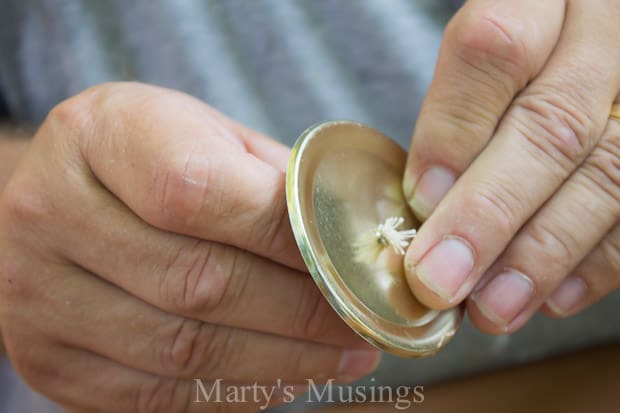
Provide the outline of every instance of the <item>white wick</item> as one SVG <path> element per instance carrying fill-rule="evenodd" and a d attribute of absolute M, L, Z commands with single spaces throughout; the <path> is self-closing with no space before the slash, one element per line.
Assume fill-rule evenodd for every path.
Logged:
<path fill-rule="evenodd" d="M 379 224 L 376 230 L 376 235 L 379 242 L 383 245 L 389 245 L 393 248 L 394 252 L 400 255 L 405 255 L 405 249 L 409 244 L 410 240 L 414 238 L 417 233 L 416 229 L 402 230 L 397 229 L 404 223 L 405 219 L 402 217 L 388 217 L 383 224 Z"/>

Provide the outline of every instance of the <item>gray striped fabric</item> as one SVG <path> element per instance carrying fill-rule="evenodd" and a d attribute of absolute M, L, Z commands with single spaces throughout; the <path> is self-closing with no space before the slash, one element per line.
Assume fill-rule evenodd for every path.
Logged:
<path fill-rule="evenodd" d="M 362 121 L 383 130 L 406 145 L 425 90 L 431 78 L 443 23 L 452 11 L 449 1 L 441 8 L 433 1 L 410 2 L 402 0 L 376 1 L 336 0 L 320 1 L 236 0 L 215 1 L 185 0 L 96 1 L 28 0 L 2 0 L 0 15 L 0 92 L 13 119 L 20 122 L 39 123 L 51 107 L 61 100 L 91 85 L 110 80 L 135 79 L 184 91 L 200 98 L 240 121 L 289 143 L 308 125 L 325 119 L 342 118 Z"/>
<path fill-rule="evenodd" d="M 319 0 L 295 1 L 273 0 L 233 0 L 211 1 L 189 0 L 0 0 L 0 95 L 11 121 L 37 125 L 57 102 L 89 86 L 109 80 L 134 79 L 181 90 L 198 97 L 244 123 L 289 144 L 310 124 L 328 119 L 343 118 L 361 121 L 380 129 L 407 146 L 419 107 L 430 81 L 444 24 L 458 6 L 458 1 L 424 0 Z M 509 337 L 490 337 L 477 332 L 468 322 L 446 350 L 434 358 L 409 361 L 387 356 L 374 378 L 376 383 L 417 385 L 486 369 L 527 361 L 620 337 L 620 313 L 617 294 L 587 312 L 569 320 L 553 321 L 537 316 L 525 329 Z M 0 377 L 0 411 L 25 411 L 16 407 L 25 393 L 11 390 L 21 385 L 10 371 Z"/>

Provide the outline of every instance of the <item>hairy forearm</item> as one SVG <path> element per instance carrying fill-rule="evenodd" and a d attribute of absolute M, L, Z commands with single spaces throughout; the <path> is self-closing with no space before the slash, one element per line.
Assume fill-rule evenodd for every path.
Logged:
<path fill-rule="evenodd" d="M 4 127 L 0 126 L 0 193 L 2 192 L 12 173 L 29 142 L 29 133 L 23 130 L 19 130 L 14 128 Z M 2 338 L 2 327 L 0 324 L 0 358 L 5 354 Z"/>

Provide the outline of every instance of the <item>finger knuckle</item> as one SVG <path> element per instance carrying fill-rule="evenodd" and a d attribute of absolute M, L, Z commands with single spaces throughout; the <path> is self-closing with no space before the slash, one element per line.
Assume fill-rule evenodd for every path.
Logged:
<path fill-rule="evenodd" d="M 519 217 L 526 207 L 521 197 L 507 186 L 497 185 L 485 185 L 473 190 L 468 196 L 463 204 L 472 223 L 492 223 L 495 232 L 504 238 L 512 237 L 512 235 L 520 225 L 520 221 Z"/>
<path fill-rule="evenodd" d="M 48 198 L 45 192 L 36 190 L 34 185 L 28 177 L 22 175 L 14 177 L 10 183 L 5 187 L 0 200 L 0 215 L 3 225 L 15 226 L 21 229 L 37 227 L 50 218 L 52 202 Z"/>
<path fill-rule="evenodd" d="M 50 110 L 44 123 L 43 128 L 49 127 L 51 130 L 60 133 L 45 134 L 48 136 L 75 136 L 80 135 L 91 127 L 93 119 L 97 112 L 96 107 L 96 103 L 101 93 L 105 88 L 103 85 L 87 90 L 61 102 Z"/>
<path fill-rule="evenodd" d="M 209 325 L 195 320 L 187 319 L 181 319 L 172 331 L 172 335 L 165 340 L 167 344 L 162 347 L 163 351 L 161 356 L 163 369 L 177 376 L 186 377 L 196 372 L 202 362 L 201 357 L 203 357 L 202 348 L 205 342 L 213 339 L 212 330 L 214 329 Z"/>
<path fill-rule="evenodd" d="M 496 128 L 497 122 L 496 108 L 500 105 L 495 97 L 488 93 L 481 93 L 479 88 L 455 91 L 459 97 L 437 101 L 428 100 L 425 104 L 424 111 L 432 114 L 434 121 L 416 126 L 420 131 L 418 136 L 425 137 L 419 140 L 415 139 L 411 142 L 416 151 L 428 157 L 438 156 L 452 163 L 460 164 L 460 158 L 470 159 L 462 154 L 476 153 L 482 149 L 490 137 L 490 132 Z M 462 164 L 456 169 L 463 170 L 467 165 Z M 463 99 L 472 104 L 463 106 Z M 442 139 L 436 139 L 433 137 L 442 135 Z M 446 133 L 446 125 L 449 131 L 455 133 Z"/>
<path fill-rule="evenodd" d="M 616 205 L 620 204 L 620 135 L 610 139 L 603 138 L 587 159 L 582 169 L 583 173 L 594 186 L 598 188 L 612 200 Z M 620 212 L 616 207 L 616 220 Z"/>
<path fill-rule="evenodd" d="M 135 405 L 133 410 L 137 413 L 169 413 L 186 411 L 180 406 L 186 406 L 189 401 L 187 395 L 186 400 L 183 400 L 183 393 L 181 390 L 181 383 L 177 380 L 159 377 L 140 384 L 137 388 L 135 396 Z"/>
<path fill-rule="evenodd" d="M 544 272 L 562 274 L 571 269 L 575 262 L 579 243 L 568 231 L 562 230 L 561 226 L 547 223 L 542 221 L 536 220 L 532 224 L 527 226 L 525 230 L 528 237 L 533 243 L 533 250 L 546 256 L 545 262 L 547 266 Z"/>
<path fill-rule="evenodd" d="M 121 83 L 109 82 L 94 86 L 60 103 L 51 110 L 39 131 L 35 137 L 35 141 L 48 140 L 50 150 L 60 153 L 58 159 L 61 173 L 69 169 L 89 174 L 93 172 L 89 167 L 93 159 L 97 159 L 101 156 L 102 148 L 113 145 L 116 127 L 132 108 L 129 104 L 118 98 L 124 88 Z"/>
<path fill-rule="evenodd" d="M 528 55 L 521 28 L 520 23 L 506 16 L 500 15 L 490 7 L 473 10 L 466 10 L 456 15 L 446 29 L 446 40 L 454 45 L 456 56 L 469 65 L 486 73 L 493 69 L 498 70 L 522 81 L 526 80 L 528 65 Z"/>
<path fill-rule="evenodd" d="M 237 271 L 237 263 L 239 259 L 239 252 L 235 249 L 200 240 L 192 244 L 188 244 L 180 247 L 168 262 L 161 278 L 160 293 L 162 299 L 173 312 L 190 316 L 198 314 L 205 315 L 217 312 L 221 313 L 226 311 L 226 307 L 235 302 L 236 294 L 231 292 L 234 275 Z"/>
<path fill-rule="evenodd" d="M 152 208 L 148 215 L 150 220 L 157 226 L 170 230 L 178 230 L 183 231 L 194 226 L 197 221 L 206 217 L 215 218 L 222 215 L 223 198 L 225 194 L 221 186 L 212 171 L 212 166 L 203 156 L 199 163 L 196 155 L 190 151 L 180 156 L 166 156 L 162 155 L 156 163 L 152 172 L 151 186 Z"/>
<path fill-rule="evenodd" d="M 596 118 L 587 108 L 583 98 L 564 92 L 561 87 L 540 85 L 531 89 L 526 93 L 522 94 L 514 103 L 510 119 L 523 138 L 531 145 L 535 152 L 544 161 L 551 161 L 560 167 L 563 172 L 571 171 L 577 165 L 581 163 L 598 138 L 599 132 L 596 126 Z"/>
<path fill-rule="evenodd" d="M 90 144 L 91 139 L 84 139 L 94 135 L 99 123 L 105 119 L 105 115 L 111 112 L 117 114 L 123 113 L 119 108 L 119 102 L 112 102 L 116 96 L 127 87 L 121 82 L 106 82 L 91 87 L 63 101 L 51 109 L 42 126 L 42 130 L 49 130 L 53 133 L 45 133 L 46 136 L 70 137 L 79 138 L 80 143 Z M 88 150 L 88 145 L 83 145 L 85 154 Z"/>

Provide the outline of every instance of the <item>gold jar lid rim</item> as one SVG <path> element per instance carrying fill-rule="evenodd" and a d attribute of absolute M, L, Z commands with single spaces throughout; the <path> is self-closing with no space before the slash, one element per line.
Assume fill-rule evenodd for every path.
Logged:
<path fill-rule="evenodd" d="M 419 357 L 434 354 L 450 340 L 460 325 L 463 315 L 462 307 L 442 311 L 430 310 L 418 302 L 408 288 L 402 267 L 402 258 L 387 248 L 378 248 L 375 255 L 359 248 L 360 239 L 377 224 L 392 215 L 402 215 L 408 225 L 419 225 L 411 213 L 405 201 L 400 184 L 406 161 L 406 152 L 390 138 L 373 129 L 358 123 L 346 121 L 332 121 L 313 126 L 303 132 L 295 144 L 287 172 L 286 187 L 289 214 L 295 238 L 305 262 L 314 280 L 330 304 L 347 324 L 368 341 L 383 350 L 400 356 Z"/>

